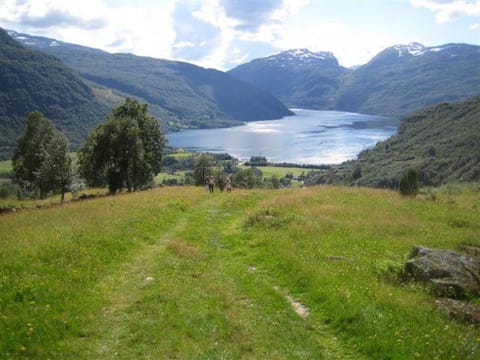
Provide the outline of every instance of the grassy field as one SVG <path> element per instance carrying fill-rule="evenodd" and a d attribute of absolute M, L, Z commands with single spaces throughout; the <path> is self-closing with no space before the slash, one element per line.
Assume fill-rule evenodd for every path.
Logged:
<path fill-rule="evenodd" d="M 163 181 L 171 180 L 176 179 L 179 183 L 183 181 L 185 177 L 185 171 L 176 171 L 175 174 L 170 174 L 165 172 L 161 172 L 156 176 L 154 180 L 155 184 L 162 184 Z"/>
<path fill-rule="evenodd" d="M 262 171 L 264 177 L 271 177 L 275 175 L 280 178 L 285 176 L 285 175 L 289 173 L 293 175 L 295 177 L 297 177 L 303 173 L 307 173 L 312 170 L 309 169 L 301 168 L 282 167 L 268 166 L 262 166 L 257 168 Z M 249 166 L 239 166 L 243 169 L 251 168 Z"/>
<path fill-rule="evenodd" d="M 287 167 L 265 166 L 259 166 L 258 169 L 262 171 L 262 176 L 265 178 L 270 178 L 275 175 L 279 178 L 283 178 L 288 174 L 292 174 L 295 178 L 303 174 L 307 174 L 312 169 L 298 168 Z M 291 183 L 293 187 L 303 187 L 303 181 L 293 180 L 292 179 Z M 245 166 L 243 165 L 239 168 L 246 169 L 250 168 L 250 166 Z"/>
<path fill-rule="evenodd" d="M 405 198 L 389 191 L 324 186 L 306 189 L 235 191 L 231 193 L 206 194 L 201 187 L 167 187 L 150 191 L 93 199 L 40 210 L 27 210 L 0 216 L 0 359 L 391 359 L 479 359 L 480 329 L 450 320 L 436 309 L 434 299 L 419 286 L 411 284 L 397 285 L 382 277 L 386 264 L 401 264 L 415 244 L 454 249 L 463 243 L 480 245 L 480 194 L 478 189 L 460 192 Z"/>
<path fill-rule="evenodd" d="M 178 152 L 171 154 L 167 155 L 176 158 L 186 158 L 191 157 L 196 155 L 197 154 L 193 152 L 181 151 L 183 152 Z"/>
<path fill-rule="evenodd" d="M 0 161 L 0 177 L 9 175 L 12 171 L 12 162 L 9 160 L 5 161 Z"/>

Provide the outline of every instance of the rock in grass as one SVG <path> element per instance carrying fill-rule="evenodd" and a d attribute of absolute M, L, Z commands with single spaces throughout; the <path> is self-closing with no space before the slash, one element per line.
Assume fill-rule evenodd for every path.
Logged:
<path fill-rule="evenodd" d="M 475 304 L 469 304 L 461 301 L 445 298 L 434 301 L 439 309 L 448 315 L 448 316 L 457 320 L 463 321 L 478 325 L 480 324 L 480 306 Z"/>
<path fill-rule="evenodd" d="M 414 280 L 430 283 L 437 294 L 451 298 L 462 299 L 471 296 L 480 296 L 480 261 L 477 259 L 468 255 L 450 250 L 446 250 L 432 249 L 420 246 L 416 246 L 406 264 L 405 270 Z"/>

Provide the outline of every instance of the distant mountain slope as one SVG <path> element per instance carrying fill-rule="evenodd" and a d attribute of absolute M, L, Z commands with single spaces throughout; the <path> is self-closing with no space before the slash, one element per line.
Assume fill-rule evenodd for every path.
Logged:
<path fill-rule="evenodd" d="M 443 103 L 419 110 L 403 119 L 398 134 L 383 142 L 377 144 L 374 148 L 360 153 L 357 160 L 348 162 L 336 167 L 330 173 L 317 175 L 309 179 L 310 184 L 333 182 L 381 187 L 396 187 L 400 176 L 409 168 L 418 169 L 420 185 L 439 185 L 451 182 L 480 181 L 480 95 L 465 101 L 450 103 Z"/>
<path fill-rule="evenodd" d="M 28 47 L 44 51 L 57 57 L 76 70 L 85 78 L 103 87 L 113 89 L 127 95 L 137 97 L 161 109 L 169 118 L 163 121 L 177 122 L 177 126 L 197 127 L 202 128 L 238 124 L 243 121 L 280 118 L 292 114 L 281 102 L 269 94 L 220 71 L 198 67 L 187 63 L 163 60 L 126 54 L 112 54 L 96 49 L 65 43 L 48 38 L 31 36 L 10 31 L 13 37 Z"/>
<path fill-rule="evenodd" d="M 5 31 L 0 28 L 0 158 L 5 158 L 9 156 L 17 138 L 23 130 L 26 117 L 29 112 L 36 110 L 40 111 L 47 117 L 52 120 L 56 127 L 66 135 L 74 147 L 83 141 L 84 137 L 107 113 L 108 109 L 97 101 L 92 91 L 77 74 L 56 58 L 38 51 L 28 50 L 9 37 Z"/>
<path fill-rule="evenodd" d="M 365 65 L 351 72 L 345 79 L 337 101 L 337 108 L 342 110 L 387 115 L 396 115 L 405 114 L 422 107 L 445 101 L 453 101 L 465 99 L 480 93 L 480 46 L 460 44 L 451 44 L 435 47 L 425 47 L 417 42 L 407 45 L 398 45 L 384 50 Z"/>
<path fill-rule="evenodd" d="M 383 51 L 366 64 L 357 68 L 348 70 L 340 66 L 332 53 L 312 53 L 307 50 L 291 50 L 269 57 L 255 60 L 232 69 L 229 73 L 241 79 L 271 92 L 291 107 L 303 107 L 317 109 L 330 109 L 393 116 L 404 115 L 419 108 L 444 101 L 462 100 L 480 93 L 480 46 L 461 44 L 451 44 L 435 47 L 425 47 L 417 43 L 406 45 L 397 45 Z"/>
<path fill-rule="evenodd" d="M 310 108 L 331 109 L 335 107 L 336 97 L 340 84 L 342 76 L 347 72 L 346 68 L 339 66 L 338 62 L 332 53 L 326 52 L 313 53 L 305 49 L 295 49 L 265 58 L 257 59 L 232 69 L 229 73 L 238 78 L 268 91 L 290 106 Z"/>

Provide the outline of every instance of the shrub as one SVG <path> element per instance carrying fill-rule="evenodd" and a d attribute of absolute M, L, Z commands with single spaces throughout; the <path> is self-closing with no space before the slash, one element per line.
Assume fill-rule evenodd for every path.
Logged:
<path fill-rule="evenodd" d="M 357 180 L 362 177 L 361 168 L 359 165 L 356 165 L 354 168 L 352 175 L 353 180 Z"/>
<path fill-rule="evenodd" d="M 418 180 L 417 171 L 414 169 L 409 169 L 402 177 L 400 180 L 399 188 L 400 194 L 407 196 L 416 196 L 418 193 Z"/>

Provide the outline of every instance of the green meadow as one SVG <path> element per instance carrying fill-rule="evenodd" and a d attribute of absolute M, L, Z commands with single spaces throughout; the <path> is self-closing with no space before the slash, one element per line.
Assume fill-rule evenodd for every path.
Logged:
<path fill-rule="evenodd" d="M 0 161 L 0 177 L 7 176 L 12 172 L 12 163 L 9 159 L 8 161 Z"/>
<path fill-rule="evenodd" d="M 235 190 L 231 193 L 206 194 L 202 187 L 167 187 L 141 192 L 108 196 L 38 209 L 30 209 L 0 215 L 0 359 L 480 359 L 480 328 L 452 320 L 437 310 L 434 298 L 419 285 L 393 281 L 388 269 L 401 267 L 414 245 L 456 249 L 462 244 L 480 245 L 480 191 L 475 187 L 405 198 L 392 191 L 324 186 L 304 189 L 262 190 Z"/>

